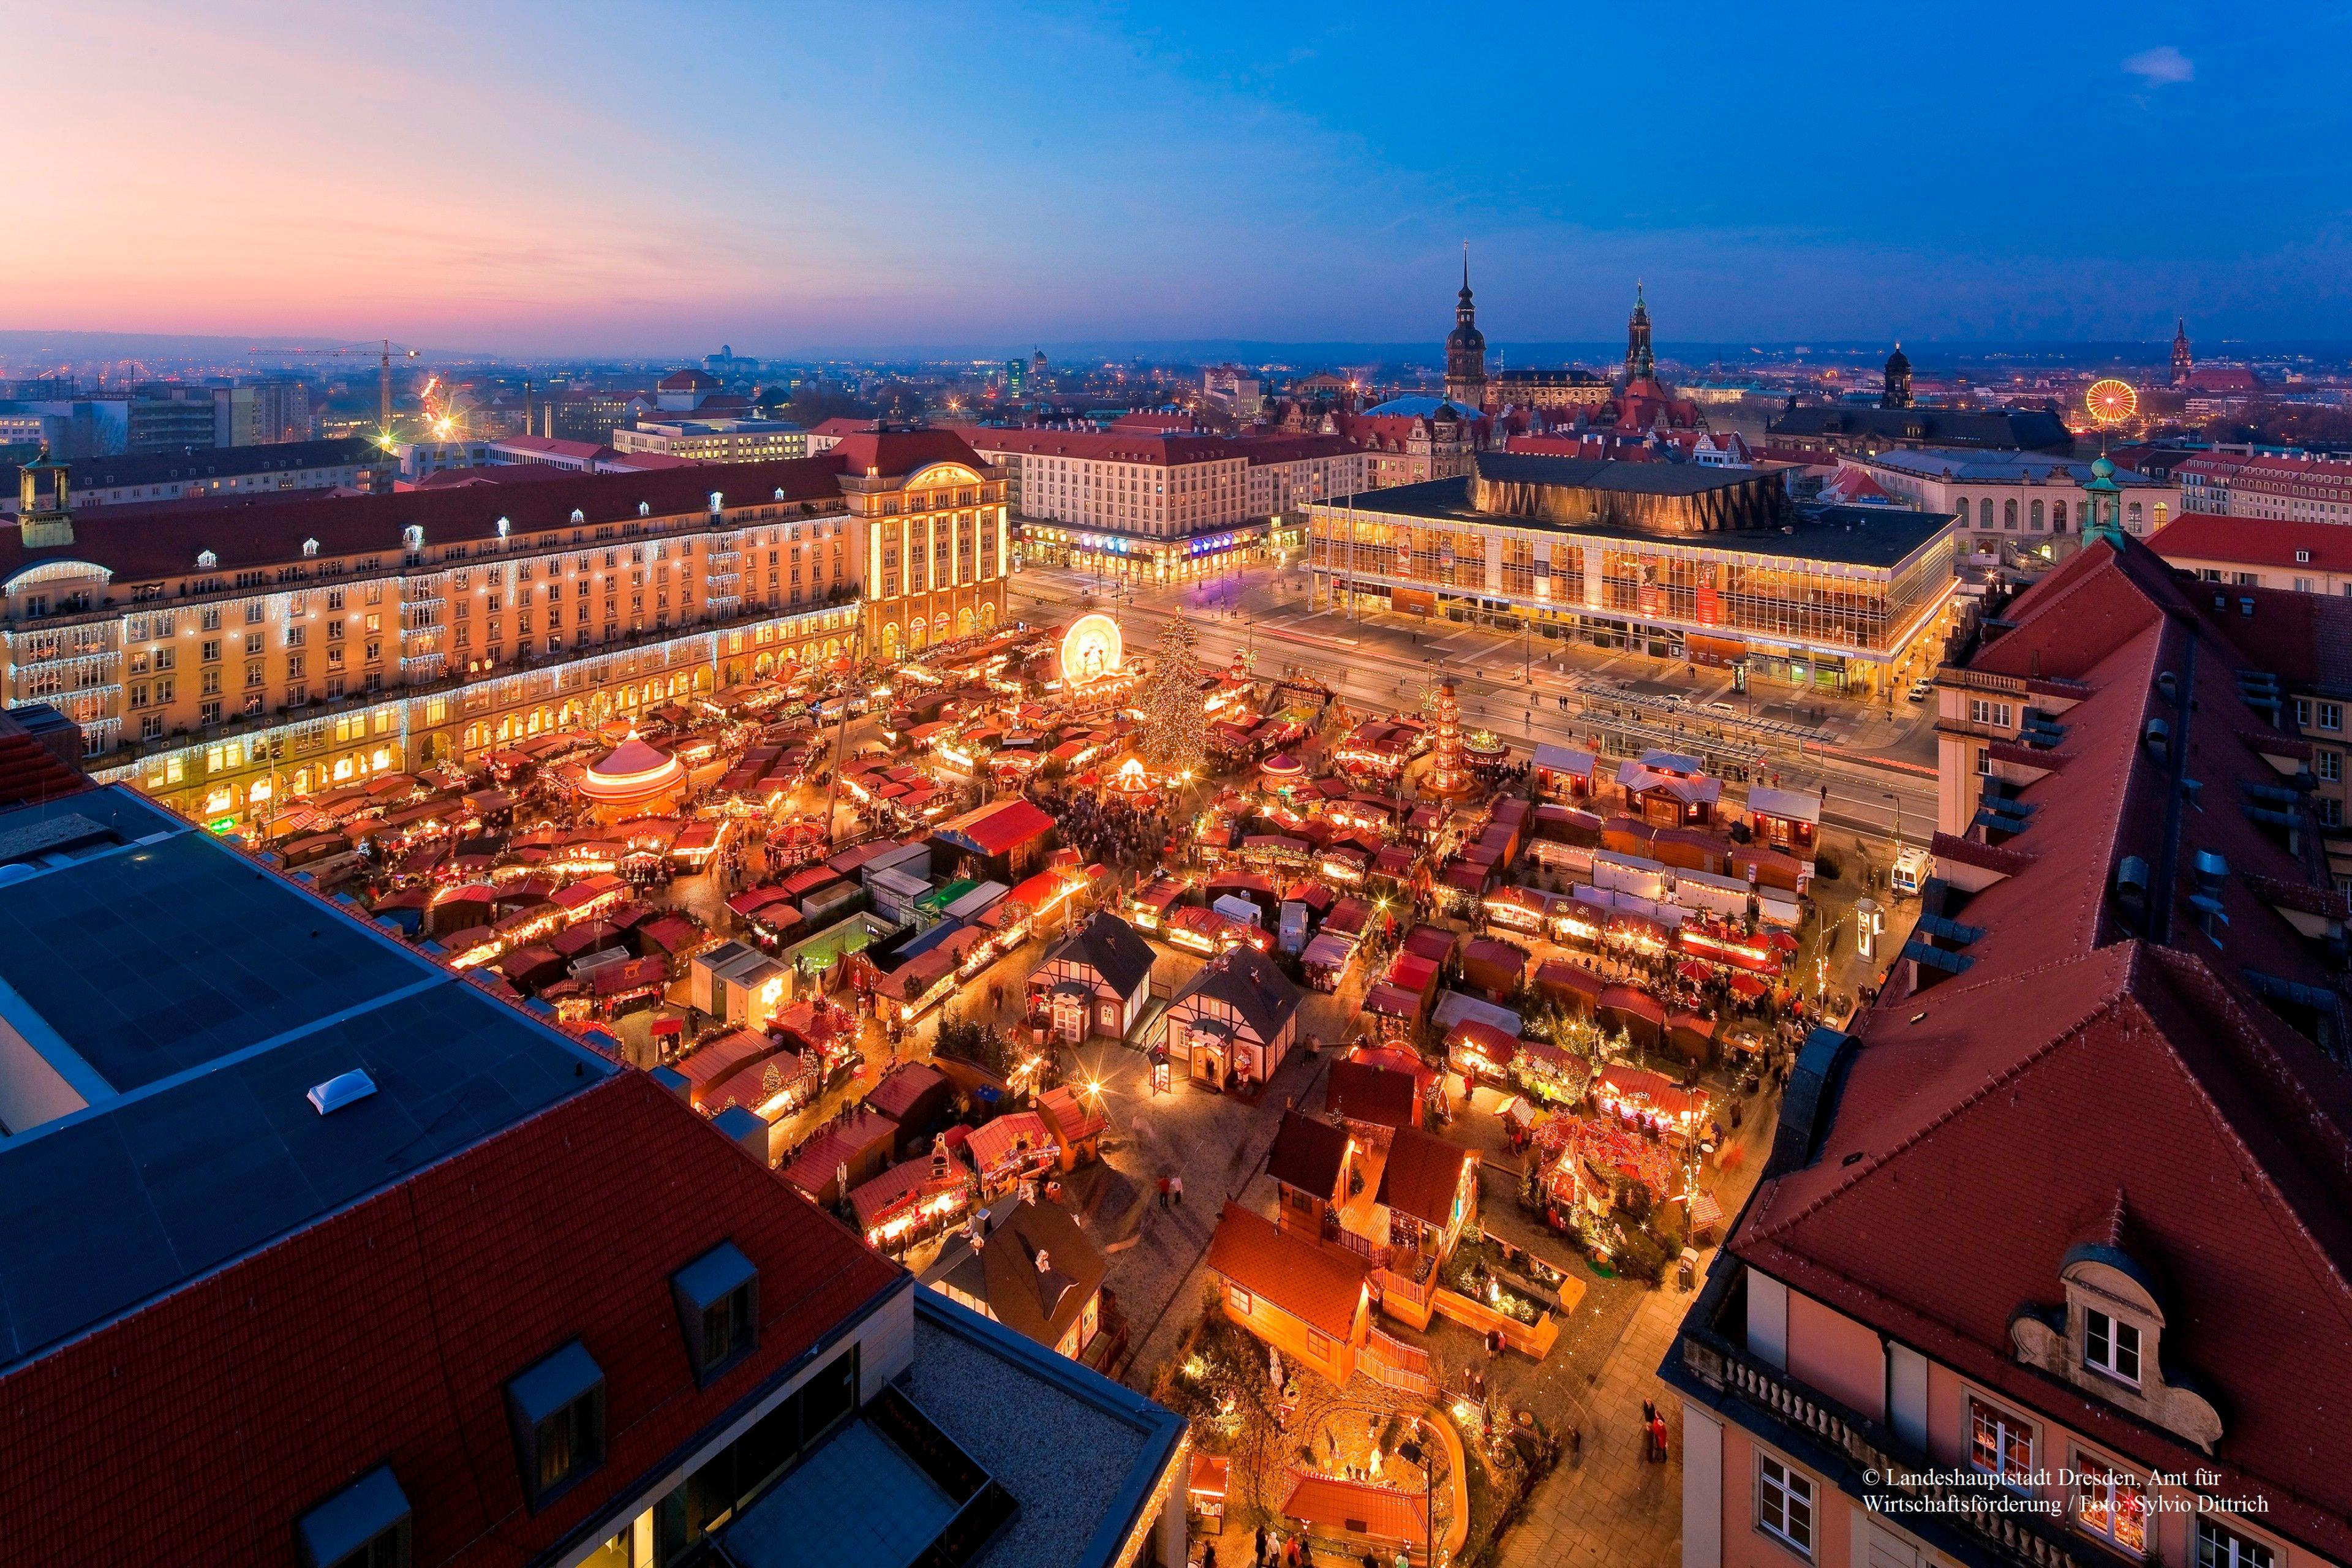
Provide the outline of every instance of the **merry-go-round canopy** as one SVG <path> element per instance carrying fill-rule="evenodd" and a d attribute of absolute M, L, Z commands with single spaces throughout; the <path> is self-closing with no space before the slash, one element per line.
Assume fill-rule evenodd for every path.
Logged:
<path fill-rule="evenodd" d="M 604 805 L 629 805 L 647 801 L 676 791 L 685 781 L 686 770 L 676 758 L 640 739 L 633 731 L 618 746 L 589 765 L 582 776 L 579 787 L 582 796 Z"/>

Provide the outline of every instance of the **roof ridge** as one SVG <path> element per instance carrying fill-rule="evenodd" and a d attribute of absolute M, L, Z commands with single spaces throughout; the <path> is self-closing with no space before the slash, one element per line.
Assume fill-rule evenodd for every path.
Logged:
<path fill-rule="evenodd" d="M 2041 1044 L 2017 1058 L 1878 1154 L 1865 1156 L 1800 1209 L 1759 1227 L 1757 1237 L 1775 1238 L 1849 1191 L 1862 1180 L 1882 1169 L 2040 1062 L 2117 1004 L 2127 992 L 2129 950 L 2142 945 L 2136 937 L 2120 945 L 2127 964 L 2116 984 L 2097 994 L 2095 1004 L 2077 1017 L 2052 1031 Z M 1991 977 L 1969 990 L 1982 989 L 1985 984 L 2012 984 L 2021 979 L 2055 971 L 2067 965 L 2114 960 L 2104 958 L 2108 950 L 2094 949 L 2087 952 L 2066 955 L 2026 970 Z M 1861 1048 L 1869 1049 L 1874 1042 L 1864 1040 Z"/>

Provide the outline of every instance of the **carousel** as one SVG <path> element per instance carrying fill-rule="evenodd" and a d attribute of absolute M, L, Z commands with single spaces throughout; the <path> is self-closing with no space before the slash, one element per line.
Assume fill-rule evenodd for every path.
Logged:
<path fill-rule="evenodd" d="M 577 792 L 590 805 L 595 821 L 607 823 L 672 811 L 687 780 L 687 769 L 673 756 L 643 741 L 634 730 L 614 749 L 590 764 L 580 776 Z"/>

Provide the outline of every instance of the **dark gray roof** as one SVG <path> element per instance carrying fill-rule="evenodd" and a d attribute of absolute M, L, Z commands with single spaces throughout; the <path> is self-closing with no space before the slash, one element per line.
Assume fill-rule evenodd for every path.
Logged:
<path fill-rule="evenodd" d="M 1840 405 L 1800 406 L 1784 410 L 1768 424 L 1768 436 L 1801 437 L 1858 437 L 1926 445 L 2069 452 L 2074 439 L 2057 415 L 2044 410 L 2014 409 L 1969 410 L 1924 408 L 1895 409 Z"/>
<path fill-rule="evenodd" d="M 1300 1004 L 1302 994 L 1265 956 L 1254 947 L 1244 944 L 1233 948 L 1203 966 L 1174 994 L 1171 1005 L 1198 995 L 1223 1003 L 1236 1011 L 1261 1040 L 1272 1042 Z"/>
<path fill-rule="evenodd" d="M 1535 454 L 1480 453 L 1471 458 L 1478 476 L 1496 481 L 1536 484 L 1634 494 L 1684 497 L 1753 485 L 1768 477 L 1765 471 L 1748 468 L 1717 468 L 1695 464 L 1593 459 Z"/>
<path fill-rule="evenodd" d="M 246 447 L 190 448 L 180 451 L 102 456 L 78 459 L 69 464 L 69 485 L 75 489 L 150 485 L 202 479 L 229 478 L 330 467 L 391 464 L 392 459 L 369 437 L 352 437 Z M 13 499 L 18 488 L 16 466 L 0 467 L 0 492 Z"/>
<path fill-rule="evenodd" d="M 86 1105 L 16 1127 L 0 1145 L 0 1368 L 235 1259 L 593 1084 L 614 1070 L 609 1063 L 182 823 L 166 837 L 103 848 L 0 886 L 0 1013 L 23 1070 L 48 1063 Z M 113 789 L 0 816 L 0 837 L 61 809 L 142 832 L 168 818 Z M 369 1074 L 374 1091 L 322 1117 L 307 1098 L 310 1089 L 356 1068 Z"/>
<path fill-rule="evenodd" d="M 1045 964 L 1066 960 L 1088 964 L 1121 996 L 1130 995 L 1147 981 L 1157 956 L 1147 941 L 1123 920 L 1108 910 L 1096 913 L 1084 927 L 1061 941 L 1045 955 Z"/>

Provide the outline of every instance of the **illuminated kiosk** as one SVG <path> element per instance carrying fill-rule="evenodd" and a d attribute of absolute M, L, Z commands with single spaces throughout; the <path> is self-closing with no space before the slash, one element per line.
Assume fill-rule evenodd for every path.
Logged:
<path fill-rule="evenodd" d="M 592 804 L 594 819 L 607 824 L 635 816 L 665 813 L 672 809 L 687 780 L 687 770 L 675 758 L 645 742 L 633 730 L 619 745 L 586 768 L 577 788 L 582 797 Z"/>
<path fill-rule="evenodd" d="M 1065 632 L 1058 649 L 1057 674 L 1066 689 L 1074 689 L 1118 675 L 1124 670 L 1123 637 L 1118 622 L 1109 616 L 1097 612 L 1080 616 Z"/>

